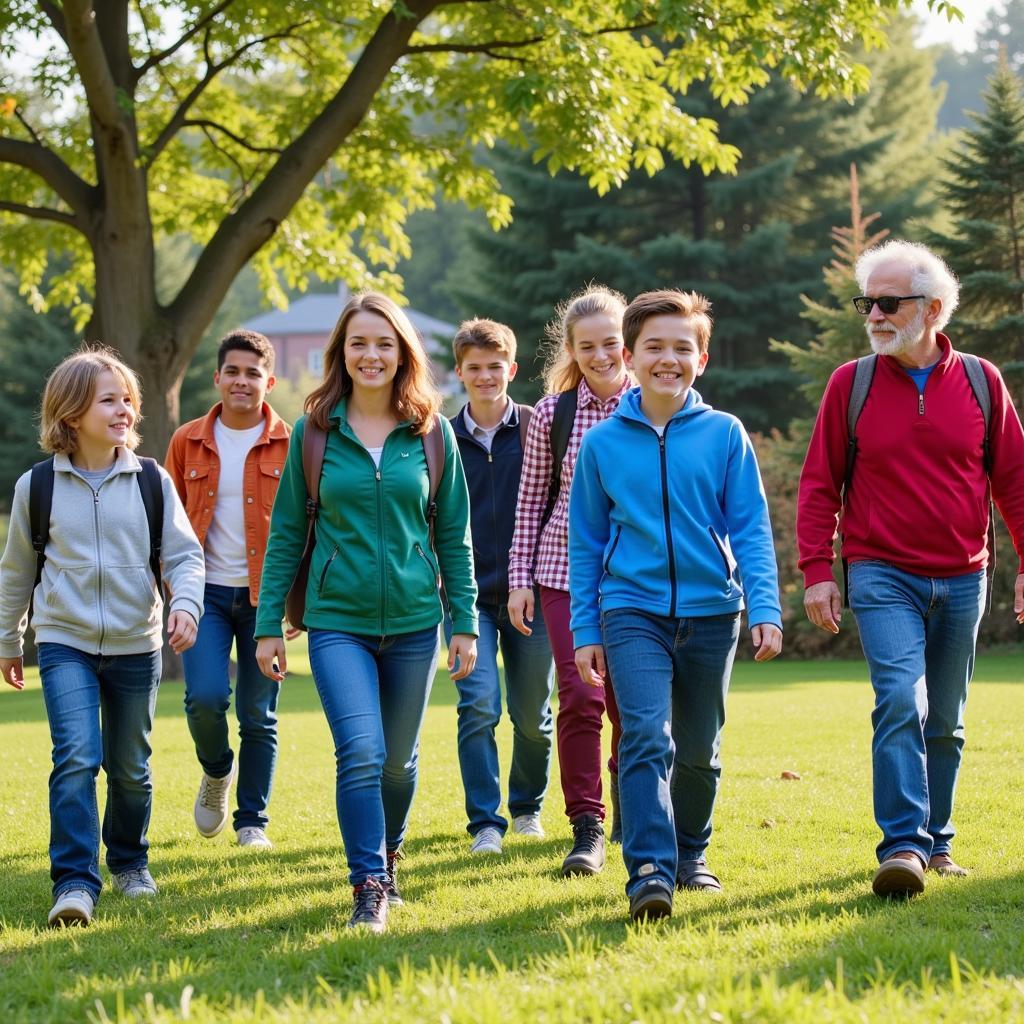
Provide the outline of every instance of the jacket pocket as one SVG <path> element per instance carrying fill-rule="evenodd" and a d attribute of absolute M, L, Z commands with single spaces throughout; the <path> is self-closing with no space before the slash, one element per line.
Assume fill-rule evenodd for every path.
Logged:
<path fill-rule="evenodd" d="M 724 542 L 710 525 L 708 529 L 709 534 L 717 549 L 722 560 L 725 579 L 727 583 L 731 582 L 736 568 L 737 563 L 727 548 Z"/>
<path fill-rule="evenodd" d="M 339 548 L 335 546 L 320 572 L 318 580 L 317 591 L 318 596 L 322 596 L 327 576 L 332 565 L 339 553 Z"/>
<path fill-rule="evenodd" d="M 269 511 L 273 506 L 283 469 L 283 463 L 260 463 L 257 487 L 257 496 L 262 506 Z"/>
<path fill-rule="evenodd" d="M 97 578 L 95 565 L 87 565 L 64 567 L 59 570 L 51 588 L 45 591 L 44 603 L 46 610 L 45 621 L 73 628 L 78 632 L 98 630 L 100 624 L 95 621 L 97 608 Z M 44 569 L 44 583 L 46 578 Z"/>
<path fill-rule="evenodd" d="M 621 538 L 622 532 L 622 527 L 618 525 L 614 539 L 609 547 L 603 563 L 603 569 L 606 574 L 611 574 L 610 565 L 612 558 Z"/>
<path fill-rule="evenodd" d="M 209 494 L 210 487 L 208 479 L 211 466 L 207 463 L 186 463 L 184 468 L 185 504 L 186 511 L 190 519 L 194 518 L 202 509 L 207 501 L 212 499 Z"/>
<path fill-rule="evenodd" d="M 108 637 L 123 638 L 137 638 L 159 632 L 161 624 L 158 609 L 159 604 L 148 568 L 137 565 L 103 566 L 101 599 L 103 607 L 105 632 Z"/>
<path fill-rule="evenodd" d="M 421 545 L 418 542 L 415 546 L 415 550 L 426 567 L 430 575 L 431 582 L 434 588 L 439 587 L 439 570 L 430 560 Z"/>

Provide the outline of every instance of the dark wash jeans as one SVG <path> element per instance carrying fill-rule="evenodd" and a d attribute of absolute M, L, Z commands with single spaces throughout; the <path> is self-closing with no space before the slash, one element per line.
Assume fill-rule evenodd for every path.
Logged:
<path fill-rule="evenodd" d="M 97 899 L 102 887 L 98 863 L 101 834 L 106 850 L 106 864 L 112 873 L 144 867 L 148 864 L 148 831 L 152 802 L 149 741 L 161 668 L 160 652 L 112 656 L 92 655 L 60 643 L 41 643 L 38 650 L 40 674 L 51 735 L 53 768 L 49 781 L 51 876 L 55 898 L 71 888 L 85 888 Z M 107 793 L 101 833 L 97 804 L 96 781 L 101 765 L 107 774 Z"/>

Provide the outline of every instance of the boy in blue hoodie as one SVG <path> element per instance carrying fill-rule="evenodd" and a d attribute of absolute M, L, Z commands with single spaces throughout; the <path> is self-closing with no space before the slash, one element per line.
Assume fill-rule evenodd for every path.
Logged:
<path fill-rule="evenodd" d="M 766 500 L 751 442 L 737 418 L 707 406 L 691 385 L 706 367 L 712 324 L 709 301 L 696 293 L 665 290 L 638 295 L 624 313 L 623 338 L 639 386 L 626 393 L 615 413 L 584 436 L 570 495 L 570 578 L 572 625 L 580 676 L 597 686 L 612 681 L 622 717 L 619 769 L 624 854 L 631 917 L 635 920 L 671 915 L 674 888 L 721 891 L 721 884 L 704 861 L 720 774 L 719 750 L 727 690 L 740 629 L 740 612 L 746 603 L 756 661 L 767 661 L 781 652 L 782 634 L 776 563 Z"/>

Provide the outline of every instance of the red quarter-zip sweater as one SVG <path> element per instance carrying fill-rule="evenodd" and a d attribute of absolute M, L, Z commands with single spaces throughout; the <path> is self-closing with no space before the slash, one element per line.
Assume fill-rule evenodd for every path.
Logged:
<path fill-rule="evenodd" d="M 944 334 L 936 335 L 942 354 L 920 396 L 914 381 L 892 357 L 880 356 L 870 390 L 857 425 L 858 453 L 847 505 L 842 515 L 842 556 L 850 562 L 867 559 L 882 560 L 915 575 L 946 577 L 969 573 L 987 566 L 988 484 L 983 465 L 984 421 L 961 360 Z M 821 403 L 800 480 L 797 516 L 798 561 L 807 586 L 832 579 L 833 547 L 841 504 L 840 493 L 845 475 L 848 407 L 856 362 L 848 362 L 833 372 Z M 1024 430 L 997 368 L 983 360 L 992 400 L 990 430 L 992 495 L 1010 532 L 1024 572 Z"/>

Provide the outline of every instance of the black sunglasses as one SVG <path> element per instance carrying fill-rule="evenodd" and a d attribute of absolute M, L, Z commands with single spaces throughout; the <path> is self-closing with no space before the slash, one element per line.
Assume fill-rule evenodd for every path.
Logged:
<path fill-rule="evenodd" d="M 924 299 L 925 295 L 912 295 L 908 296 L 858 296 L 851 299 L 857 312 L 862 315 L 868 315 L 876 303 L 884 315 L 891 315 L 897 312 L 902 302 L 917 299 Z"/>

